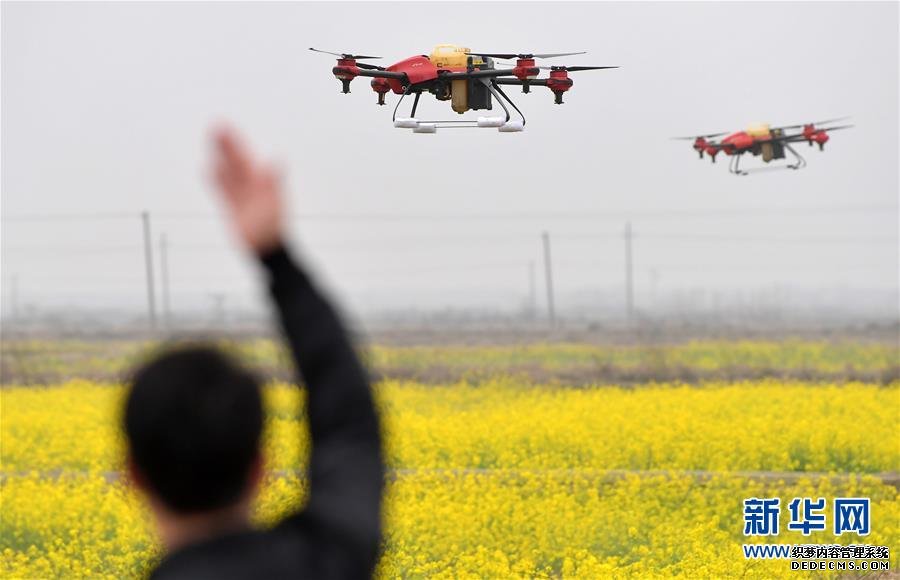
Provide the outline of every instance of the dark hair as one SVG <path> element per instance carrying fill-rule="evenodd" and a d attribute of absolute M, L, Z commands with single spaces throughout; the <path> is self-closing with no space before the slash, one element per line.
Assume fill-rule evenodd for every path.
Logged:
<path fill-rule="evenodd" d="M 248 484 L 252 464 L 258 459 L 263 420 L 260 384 L 256 377 L 214 348 L 203 346 L 185 346 L 165 351 L 135 372 L 125 406 L 124 427 L 132 461 L 147 485 L 171 509 L 181 513 L 200 512 L 226 506 L 238 500 Z"/>

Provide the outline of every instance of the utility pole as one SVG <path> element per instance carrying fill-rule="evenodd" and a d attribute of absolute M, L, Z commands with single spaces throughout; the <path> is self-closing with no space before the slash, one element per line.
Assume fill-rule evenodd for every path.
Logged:
<path fill-rule="evenodd" d="M 634 317 L 634 296 L 633 279 L 632 228 L 630 222 L 626 222 L 624 238 L 625 240 L 625 280 L 626 302 L 626 315 L 629 323 L 633 321 Z"/>
<path fill-rule="evenodd" d="M 11 293 L 10 291 L 11 319 L 14 321 L 18 321 L 19 317 L 18 298 L 18 275 L 14 274 L 11 278 Z"/>
<path fill-rule="evenodd" d="M 220 329 L 224 328 L 226 320 L 226 311 L 225 307 L 226 295 L 223 293 L 211 293 L 210 296 L 213 302 L 213 307 L 214 319 L 219 328 Z"/>
<path fill-rule="evenodd" d="M 149 212 L 143 211 L 141 215 L 143 227 L 144 247 L 146 275 L 148 305 L 149 323 L 151 331 L 156 329 L 156 313 L 154 289 L 153 263 L 150 221 Z"/>
<path fill-rule="evenodd" d="M 168 264 L 168 244 L 166 234 L 162 233 L 160 237 L 160 263 L 161 273 L 162 295 L 163 324 L 166 329 L 170 329 L 171 323 L 170 297 Z"/>
<path fill-rule="evenodd" d="M 536 303 L 536 291 L 535 268 L 534 260 L 533 260 L 528 263 L 529 283 L 528 315 L 530 319 L 534 319 L 537 310 Z"/>
<path fill-rule="evenodd" d="M 549 232 L 544 231 L 542 235 L 544 254 L 544 259 L 546 282 L 547 299 L 548 315 L 551 328 L 556 328 L 556 318 L 554 301 L 553 280 Z"/>

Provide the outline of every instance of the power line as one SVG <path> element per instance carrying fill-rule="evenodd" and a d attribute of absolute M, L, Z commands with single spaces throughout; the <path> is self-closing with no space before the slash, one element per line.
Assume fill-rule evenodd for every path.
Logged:
<path fill-rule="evenodd" d="M 738 272 L 831 272 L 837 274 L 848 271 L 884 271 L 884 265 L 855 263 L 843 265 L 831 262 L 819 265 L 806 264 L 795 266 L 764 263 L 723 262 L 693 263 L 667 263 L 656 261 L 652 267 L 634 267 L 634 271 L 646 273 L 656 271 L 657 275 L 667 272 L 717 272 L 721 271 Z M 521 271 L 522 262 L 518 261 L 502 262 L 466 263 L 451 263 L 420 268 L 374 268 L 358 269 L 326 268 L 318 270 L 331 277 L 388 275 L 394 277 L 419 278 L 421 273 L 442 273 L 455 274 L 463 272 L 476 272 L 488 270 Z M 212 273 L 208 274 L 198 273 L 178 277 L 179 282 L 210 282 L 234 284 L 241 283 L 251 288 L 256 284 L 255 280 L 239 272 L 231 274 Z M 146 281 L 146 276 L 135 274 L 91 274 L 84 282 L 99 282 L 104 286 L 113 285 L 136 288 Z M 622 260 L 611 261 L 553 259 L 553 268 L 582 270 L 586 267 L 605 269 L 622 268 Z M 40 273 L 25 277 L 31 281 L 55 282 L 60 281 L 72 281 L 72 275 Z"/>
<path fill-rule="evenodd" d="M 755 263 L 744 263 L 732 260 L 716 262 L 687 264 L 667 264 L 656 260 L 654 268 L 639 268 L 643 272 L 655 270 L 659 273 L 664 273 L 670 271 L 696 271 L 706 273 L 711 273 L 724 271 L 733 272 L 751 272 L 758 273 L 783 271 L 787 272 L 820 273 L 826 272 L 838 274 L 849 271 L 885 271 L 884 264 L 862 264 L 856 263 L 845 265 L 836 264 L 832 262 L 826 264 L 816 265 L 787 266 Z M 601 262 L 589 260 L 564 260 L 555 262 L 556 266 L 574 269 L 583 269 L 587 267 L 595 267 L 612 268 L 617 266 L 621 267 L 622 262 Z"/>
<path fill-rule="evenodd" d="M 897 211 L 899 206 L 887 204 L 803 207 L 799 206 L 771 207 L 723 208 L 696 208 L 692 209 L 674 208 L 647 210 L 625 209 L 606 209 L 575 211 L 544 210 L 473 213 L 397 213 L 375 212 L 340 213 L 300 213 L 291 215 L 291 219 L 332 221 L 349 220 L 384 221 L 425 220 L 480 220 L 484 219 L 499 220 L 582 219 L 636 217 L 696 217 L 732 215 L 740 216 L 794 213 L 827 214 L 836 213 Z M 196 213 L 172 213 L 162 212 L 159 216 L 169 219 L 222 219 L 218 214 Z"/>
<path fill-rule="evenodd" d="M 812 236 L 808 237 L 792 236 L 752 236 L 709 234 L 672 234 L 662 233 L 660 234 L 636 234 L 635 238 L 705 242 L 714 241 L 735 242 L 808 243 L 885 243 L 898 241 L 897 236 L 865 236 L 861 235 L 847 236 Z"/>
<path fill-rule="evenodd" d="M 107 246 L 98 244 L 82 246 L 75 246 L 61 242 L 60 244 L 52 245 L 12 246 L 4 245 L 4 254 L 8 253 L 40 253 L 44 252 L 56 254 L 62 257 L 70 256 L 74 254 L 96 254 L 123 253 L 136 254 L 142 251 L 142 246 L 138 244 L 124 245 L 111 245 Z"/>
<path fill-rule="evenodd" d="M 633 239 L 687 242 L 742 242 L 788 244 L 810 244 L 831 243 L 850 244 L 855 243 L 876 244 L 898 242 L 898 236 L 859 235 L 829 236 L 765 236 L 695 233 L 647 233 L 633 232 Z M 373 244 L 395 244 L 416 249 L 428 244 L 443 245 L 449 242 L 456 244 L 471 243 L 483 250 L 484 242 L 511 243 L 531 239 L 533 234 L 516 233 L 512 234 L 477 235 L 460 234 L 456 236 L 423 236 L 417 235 L 385 237 L 378 236 L 339 243 L 319 243 L 308 241 L 302 245 L 308 249 L 319 250 L 347 249 L 353 251 L 369 250 Z M 63 249 L 65 255 L 76 253 L 94 253 L 139 252 L 144 247 L 140 244 L 62 244 L 4 245 L 6 252 L 59 252 Z M 554 234 L 554 238 L 569 240 L 621 240 L 621 233 L 566 233 Z M 227 245 L 211 243 L 170 243 L 169 247 L 183 251 L 198 252 L 230 250 Z M 408 246 L 411 241 L 415 242 L 415 246 Z"/>
<path fill-rule="evenodd" d="M 7 222 L 51 221 L 77 221 L 134 219 L 140 216 L 140 212 L 90 212 L 86 213 L 41 213 L 10 215 L 4 215 L 0 216 L 0 221 Z"/>
<path fill-rule="evenodd" d="M 630 209 L 605 209 L 574 211 L 543 210 L 473 213 L 394 213 L 378 212 L 332 213 L 328 212 L 292 214 L 290 219 L 332 221 L 365 221 L 488 220 L 600 219 L 617 219 L 632 217 L 677 217 L 682 218 L 724 216 L 735 216 L 740 217 L 779 214 L 827 214 L 857 212 L 898 212 L 898 206 L 889 204 L 865 204 L 863 205 L 823 206 L 805 207 L 801 206 L 726 208 L 675 208 L 644 210 Z M 45 213 L 0 215 L 0 221 L 8 222 L 27 221 L 73 221 L 131 219 L 139 216 L 141 212 L 90 212 L 86 213 Z M 154 212 L 154 219 L 179 220 L 222 220 L 221 214 L 205 212 L 161 212 Z"/>

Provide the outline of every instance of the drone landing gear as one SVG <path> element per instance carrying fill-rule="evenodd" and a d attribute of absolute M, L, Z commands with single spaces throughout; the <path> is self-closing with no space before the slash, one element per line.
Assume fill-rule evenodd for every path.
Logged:
<path fill-rule="evenodd" d="M 804 168 L 806 166 L 806 162 L 804 158 L 792 147 L 787 143 L 783 144 L 787 150 L 795 157 L 795 163 L 787 165 L 788 168 L 796 170 Z"/>
<path fill-rule="evenodd" d="M 729 172 L 736 175 L 748 175 L 749 173 L 739 168 L 739 164 L 742 154 L 735 154 L 730 158 L 729 163 Z"/>
<path fill-rule="evenodd" d="M 416 90 L 409 118 L 397 118 L 397 112 L 403 99 L 411 92 L 411 87 L 407 87 L 395 106 L 392 118 L 394 126 L 398 128 L 409 128 L 418 133 L 435 133 L 438 128 L 484 128 L 489 127 L 496 128 L 501 132 L 518 132 L 524 130 L 525 118 L 519 109 L 493 80 L 479 79 L 491 93 L 504 110 L 505 117 L 480 117 L 476 120 L 420 120 L 415 118 L 421 92 Z M 507 103 L 518 113 L 522 121 L 511 121 L 511 115 Z"/>
<path fill-rule="evenodd" d="M 795 161 L 786 165 L 770 167 L 762 167 L 748 170 L 740 168 L 740 159 L 743 154 L 737 154 L 733 155 L 729 163 L 729 170 L 732 174 L 745 176 L 750 174 L 783 169 L 798 170 L 804 168 L 807 164 L 804 158 L 796 152 L 796 150 L 788 144 L 784 143 L 785 149 L 789 151 L 794 157 Z"/>

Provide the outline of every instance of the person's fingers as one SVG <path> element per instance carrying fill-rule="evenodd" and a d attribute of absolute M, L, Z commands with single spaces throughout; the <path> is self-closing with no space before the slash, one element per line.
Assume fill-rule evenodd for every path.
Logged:
<path fill-rule="evenodd" d="M 229 128 L 223 125 L 214 128 L 211 132 L 214 150 L 214 158 L 212 170 L 212 178 L 219 192 L 226 201 L 233 202 L 236 192 L 235 164 L 230 160 L 227 152 L 235 150 L 234 138 Z"/>
<path fill-rule="evenodd" d="M 221 196 L 225 202 L 233 206 L 241 201 L 242 193 L 247 190 L 246 182 L 237 178 L 227 165 L 221 164 L 217 164 L 213 171 L 213 179 L 218 188 Z"/>
<path fill-rule="evenodd" d="M 253 172 L 253 161 L 249 152 L 234 131 L 227 127 L 220 127 L 214 130 L 214 139 L 221 162 L 227 165 L 230 171 L 234 173 L 236 179 L 246 178 L 249 179 Z"/>

